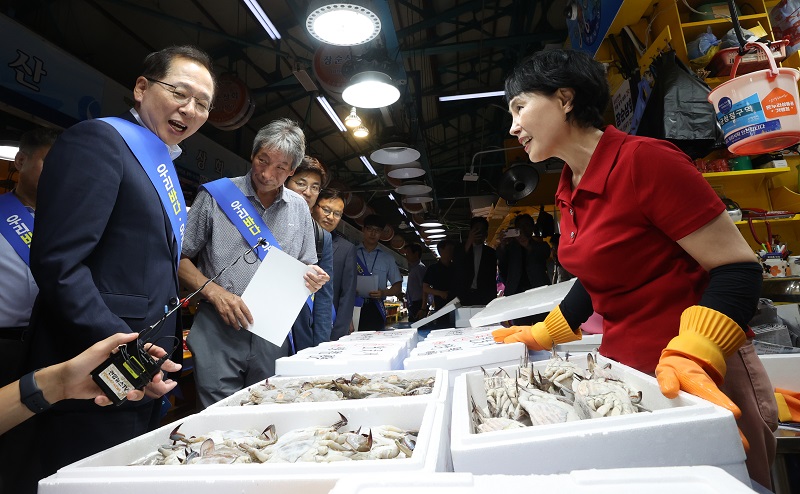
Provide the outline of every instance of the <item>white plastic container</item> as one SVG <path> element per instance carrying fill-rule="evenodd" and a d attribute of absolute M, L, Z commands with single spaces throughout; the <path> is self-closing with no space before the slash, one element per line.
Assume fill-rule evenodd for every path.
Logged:
<path fill-rule="evenodd" d="M 483 494 L 489 492 L 508 494 L 531 492 L 551 492 L 575 494 L 619 494 L 624 493 L 669 494 L 680 493 L 703 494 L 745 494 L 753 491 L 721 469 L 709 465 L 688 467 L 635 468 L 598 470 L 582 470 L 556 475 L 474 475 L 467 473 L 441 473 L 416 475 L 412 478 L 391 475 L 350 477 L 338 481 L 329 494 L 406 494 L 412 492 L 416 494 Z"/>
<path fill-rule="evenodd" d="M 569 352 L 570 354 L 585 353 L 593 352 L 599 348 L 602 341 L 602 334 L 588 334 L 584 333 L 581 340 L 556 345 L 555 350 L 560 353 L 564 353 Z"/>
<path fill-rule="evenodd" d="M 476 327 L 499 323 L 516 318 L 549 312 L 556 307 L 567 294 L 577 280 L 573 279 L 556 284 L 534 288 L 518 294 L 496 298 L 489 303 L 484 309 L 470 318 L 470 326 Z"/>
<path fill-rule="evenodd" d="M 430 401 L 444 403 L 447 399 L 449 384 L 448 371 L 441 369 L 422 369 L 418 370 L 404 370 L 362 373 L 363 376 L 372 379 L 396 376 L 401 379 L 422 379 L 433 377 L 435 381 L 432 392 L 427 394 L 399 397 L 376 398 L 366 400 L 343 400 L 338 403 L 356 404 L 353 406 L 364 406 L 367 402 L 372 403 L 379 401 L 381 405 L 396 405 L 400 406 L 405 403 L 424 402 Z M 246 388 L 208 407 L 201 414 L 221 408 L 238 413 L 245 413 L 251 411 L 255 408 L 276 406 L 283 407 L 315 407 L 318 403 L 312 402 L 279 404 L 267 403 L 260 405 L 241 406 L 242 401 L 248 400 L 250 388 Z M 304 381 L 331 381 L 343 377 L 349 380 L 353 374 L 333 374 L 329 375 L 305 376 L 276 376 L 269 378 L 268 382 L 279 387 L 289 382 Z M 261 386 L 260 383 L 253 386 Z"/>
<path fill-rule="evenodd" d="M 450 386 L 454 384 L 456 377 L 466 372 L 477 370 L 483 368 L 505 366 L 518 364 L 528 350 L 523 343 L 503 344 L 493 344 L 484 346 L 464 348 L 454 347 L 449 352 L 435 353 L 427 353 L 436 351 L 423 347 L 421 342 L 404 361 L 404 369 L 440 368 L 448 370 Z"/>
<path fill-rule="evenodd" d="M 796 391 L 800 391 L 800 354 L 780 354 L 758 355 L 763 364 L 772 384 L 773 388 L 781 388 Z"/>
<path fill-rule="evenodd" d="M 483 310 L 486 306 L 468 306 L 457 308 L 455 312 L 455 320 L 454 324 L 456 328 L 465 327 L 471 327 L 470 318 Z"/>
<path fill-rule="evenodd" d="M 416 329 L 396 329 L 384 331 L 359 331 L 343 336 L 337 341 L 341 342 L 360 341 L 366 342 L 385 341 L 401 341 L 405 343 L 407 351 L 409 351 L 416 346 L 419 340 L 419 336 Z"/>
<path fill-rule="evenodd" d="M 611 362 L 613 370 L 634 388 L 643 391 L 642 405 L 652 411 L 634 414 L 479 434 L 474 434 L 471 416 L 471 397 L 480 407 L 487 403 L 482 372 L 469 372 L 458 377 L 454 386 L 451 424 L 451 452 L 455 471 L 477 474 L 558 474 L 580 469 L 705 465 L 718 466 L 748 486 L 749 479 L 744 462 L 745 456 L 734 418 L 730 412 L 709 402 L 683 392 L 674 400 L 669 400 L 661 394 L 655 378 L 600 356 L 600 365 Z M 587 365 L 584 355 L 571 360 L 581 367 Z M 534 362 L 534 368 L 543 370 L 547 362 Z M 512 376 L 516 368 L 508 368 Z"/>
<path fill-rule="evenodd" d="M 405 342 L 401 341 L 338 341 L 324 343 L 314 347 L 305 349 L 292 356 L 276 359 L 276 375 L 287 376 L 301 376 L 325 374 L 345 374 L 357 372 L 375 372 L 401 369 L 403 360 L 408 355 Z"/>
<path fill-rule="evenodd" d="M 407 475 L 411 472 L 433 472 L 445 469 L 447 444 L 444 406 L 433 402 L 417 402 L 398 406 L 375 405 L 345 408 L 323 404 L 304 410 L 270 407 L 266 414 L 262 408 L 253 408 L 250 414 L 210 412 L 187 417 L 179 430 L 188 435 L 199 435 L 217 429 L 260 429 L 274 423 L 278 433 L 312 425 L 328 425 L 338 420 L 340 410 L 348 419 L 347 430 L 367 430 L 370 426 L 392 425 L 409 430 L 419 430 L 416 446 L 412 458 L 381 460 L 345 461 L 326 463 L 295 463 L 155 466 L 125 466 L 156 450 L 157 446 L 168 441 L 169 434 L 176 424 L 171 424 L 62 468 L 54 475 L 40 481 L 39 492 L 45 494 L 107 494 L 111 485 L 116 494 L 141 494 L 142 490 L 155 488 L 200 494 L 243 492 L 275 492 L 304 494 L 327 493 L 338 479 L 344 476 L 368 473 L 395 473 Z"/>

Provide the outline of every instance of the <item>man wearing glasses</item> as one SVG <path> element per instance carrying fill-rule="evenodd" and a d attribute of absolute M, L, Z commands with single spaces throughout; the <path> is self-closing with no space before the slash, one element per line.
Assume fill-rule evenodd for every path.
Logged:
<path fill-rule="evenodd" d="M 353 315 L 356 292 L 356 261 L 355 246 L 335 230 L 340 222 L 345 205 L 341 192 L 336 189 L 327 188 L 320 191 L 315 205 L 312 209 L 312 216 L 324 229 L 332 234 L 333 254 L 333 272 L 332 276 L 333 302 L 335 314 L 330 340 L 335 341 L 350 333 Z"/>
<path fill-rule="evenodd" d="M 393 257 L 379 245 L 380 236 L 386 224 L 385 220 L 378 215 L 373 214 L 366 217 L 364 221 L 362 243 L 356 250 L 357 273 L 361 277 L 357 294 L 364 299 L 360 314 L 358 331 L 379 331 L 385 329 L 386 319 L 384 300 L 387 296 L 395 296 L 400 294 L 402 289 L 402 278 Z M 387 289 L 387 280 L 391 285 Z"/>
<path fill-rule="evenodd" d="M 292 327 L 296 352 L 330 340 L 333 321 L 333 310 L 332 306 L 333 290 L 333 284 L 329 282 L 324 285 L 314 296 L 312 305 L 305 304 Z M 324 167 L 316 158 L 305 156 L 295 171 L 293 175 L 286 179 L 285 186 L 301 196 L 312 210 L 327 175 Z M 313 222 L 314 238 L 318 260 L 316 264 L 327 273 L 333 276 L 333 250 L 331 234 L 323 229 L 319 223 Z"/>
<path fill-rule="evenodd" d="M 163 49 L 147 56 L 133 90 L 134 108 L 120 118 L 95 119 L 76 124 L 61 135 L 45 159 L 38 189 L 35 233 L 30 252 L 30 267 L 40 290 L 31 316 L 32 344 L 30 369 L 40 368 L 73 358 L 87 348 L 113 334 L 139 331 L 159 321 L 178 300 L 178 263 L 186 214 L 183 196 L 172 162 L 181 151 L 177 145 L 205 124 L 216 91 L 209 55 L 189 45 Z M 158 424 L 161 403 L 149 399 L 104 409 L 91 402 L 65 400 L 37 418 L 38 444 L 47 444 L 47 452 L 37 456 L 42 460 L 42 474 L 49 475 L 58 468 L 142 434 Z M 166 348 L 174 346 L 169 339 L 176 335 L 177 314 L 157 326 L 155 338 Z M 160 396 L 177 384 L 158 375 L 145 389 L 148 397 Z"/>

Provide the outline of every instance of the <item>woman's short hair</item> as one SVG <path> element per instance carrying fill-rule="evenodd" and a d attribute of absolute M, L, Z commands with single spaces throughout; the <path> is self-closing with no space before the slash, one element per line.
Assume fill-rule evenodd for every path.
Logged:
<path fill-rule="evenodd" d="M 582 127 L 590 127 L 601 128 L 604 124 L 603 116 L 610 101 L 610 93 L 604 66 L 582 51 L 559 49 L 554 49 L 537 52 L 520 62 L 512 71 L 505 81 L 505 95 L 507 102 L 522 93 L 530 92 L 545 95 L 553 95 L 559 88 L 570 88 L 574 90 L 573 108 L 567 115 L 566 119 Z"/>
<path fill-rule="evenodd" d="M 291 169 L 294 170 L 298 167 L 305 155 L 305 137 L 303 132 L 296 122 L 287 118 L 281 118 L 273 121 L 261 128 L 254 139 L 251 158 L 264 148 L 281 153 L 288 157 L 291 163 Z"/>

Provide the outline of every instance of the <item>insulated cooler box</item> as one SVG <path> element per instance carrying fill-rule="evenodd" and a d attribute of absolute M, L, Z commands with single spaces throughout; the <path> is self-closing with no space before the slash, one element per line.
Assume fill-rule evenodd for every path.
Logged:
<path fill-rule="evenodd" d="M 642 405 L 652 411 L 633 414 L 478 434 L 474 433 L 471 415 L 471 397 L 480 406 L 486 406 L 483 372 L 470 372 L 457 377 L 454 389 L 451 423 L 451 453 L 455 471 L 477 474 L 560 474 L 579 469 L 709 465 L 719 467 L 748 486 L 750 482 L 744 462 L 745 455 L 733 415 L 728 411 L 709 402 L 683 392 L 674 400 L 669 400 L 661 394 L 655 378 L 600 356 L 599 364 L 611 363 L 613 371 L 631 386 L 643 392 Z M 570 360 L 585 369 L 587 359 L 584 355 Z M 534 362 L 534 368 L 543 371 L 547 362 Z M 505 369 L 513 376 L 516 367 Z"/>
<path fill-rule="evenodd" d="M 211 411 L 186 417 L 179 430 L 188 436 L 204 434 L 212 430 L 243 429 L 263 429 L 274 423 L 278 434 L 297 428 L 330 425 L 339 420 L 339 411 L 348 418 L 347 430 L 366 430 L 371 426 L 392 425 L 408 430 L 418 430 L 418 438 L 412 458 L 318 463 L 286 463 L 207 465 L 132 466 L 128 464 L 155 451 L 160 444 L 169 443 L 169 434 L 177 424 L 171 424 L 62 468 L 55 474 L 40 481 L 38 493 L 43 494 L 138 494 L 155 488 L 170 492 L 186 492 L 201 494 L 274 492 L 304 494 L 328 493 L 338 478 L 354 475 L 395 473 L 410 477 L 422 472 L 442 471 L 445 467 L 447 448 L 445 420 L 446 410 L 440 403 L 420 402 L 383 406 L 372 400 L 368 405 L 343 402 L 315 404 L 313 408 L 260 407 L 250 408 L 250 413 L 226 413 L 222 411 Z"/>

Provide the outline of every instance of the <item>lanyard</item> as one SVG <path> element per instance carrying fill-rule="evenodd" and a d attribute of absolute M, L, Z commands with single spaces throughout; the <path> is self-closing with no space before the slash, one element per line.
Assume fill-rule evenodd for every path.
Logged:
<path fill-rule="evenodd" d="M 366 268 L 367 261 L 366 256 L 367 252 L 362 252 L 362 256 L 363 262 L 362 267 L 365 272 L 366 270 L 366 276 L 372 275 L 374 271 L 374 267 L 377 260 L 379 253 L 380 255 L 380 251 L 379 249 L 375 249 L 376 254 L 371 267 L 368 272 Z"/>

